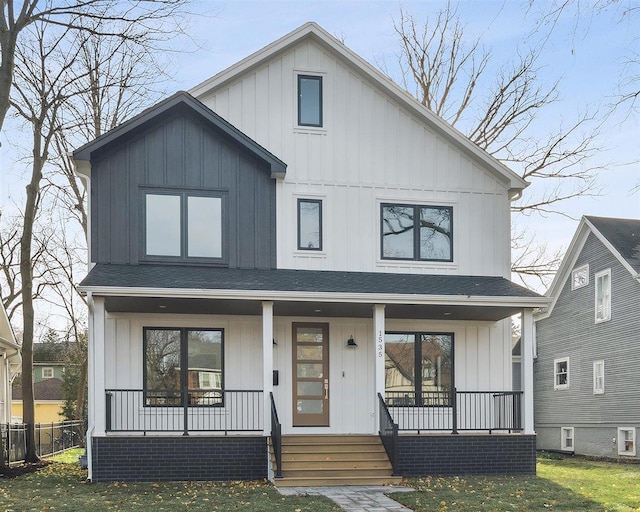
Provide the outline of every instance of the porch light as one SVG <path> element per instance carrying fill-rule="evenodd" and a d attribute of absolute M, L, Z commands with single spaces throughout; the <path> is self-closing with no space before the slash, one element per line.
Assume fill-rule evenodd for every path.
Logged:
<path fill-rule="evenodd" d="M 356 347 L 358 346 L 354 338 L 353 339 L 353 335 L 351 335 L 347 342 L 346 346 L 349 347 Z"/>

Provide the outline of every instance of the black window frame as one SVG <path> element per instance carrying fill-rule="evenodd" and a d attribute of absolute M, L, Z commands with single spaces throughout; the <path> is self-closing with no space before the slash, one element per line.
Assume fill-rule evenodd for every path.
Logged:
<path fill-rule="evenodd" d="M 410 204 L 385 202 L 380 204 L 380 256 L 381 260 L 439 262 L 454 262 L 454 224 L 453 207 L 449 206 L 424 204 Z M 450 257 L 445 259 L 437 258 L 422 258 L 420 254 L 420 226 L 416 230 L 415 223 L 415 219 L 420 217 L 420 209 L 429 209 L 449 210 L 450 231 L 449 229 L 450 245 Z M 414 220 L 413 231 L 413 256 L 410 258 L 384 256 L 384 211 L 385 207 L 412 208 L 414 212 L 413 215 Z"/>
<path fill-rule="evenodd" d="M 386 331 L 384 335 L 403 335 L 414 336 L 414 391 L 406 391 L 407 401 L 398 400 L 394 403 L 387 398 L 386 394 L 387 392 L 385 382 L 385 400 L 390 406 L 397 407 L 452 407 L 452 395 L 455 391 L 455 332 L 412 331 L 397 331 Z M 438 404 L 428 403 L 424 403 L 422 392 L 422 336 L 449 336 L 451 340 L 451 385 L 448 391 L 446 402 Z M 385 359 L 386 357 L 386 341 L 385 343 Z"/>
<path fill-rule="evenodd" d="M 145 262 L 181 264 L 188 263 L 203 263 L 224 266 L 228 265 L 228 190 L 208 189 L 204 190 L 168 188 L 142 188 L 141 193 L 140 220 L 140 261 Z M 153 255 L 147 254 L 147 195 L 157 195 L 176 196 L 180 198 L 180 256 Z M 191 197 L 221 198 L 221 257 L 212 257 L 192 256 L 188 255 L 189 240 L 188 235 L 188 200 Z"/>
<path fill-rule="evenodd" d="M 301 127 L 322 128 L 324 123 L 323 106 L 323 76 L 310 74 L 297 74 L 297 125 Z M 317 81 L 319 85 L 318 92 L 318 113 L 319 123 L 302 123 L 302 93 L 301 86 L 302 80 L 313 80 Z"/>
<path fill-rule="evenodd" d="M 178 407 L 182 408 L 186 406 L 191 407 L 223 407 L 225 402 L 224 398 L 225 382 L 225 367 L 224 363 L 225 359 L 225 328 L 167 327 L 144 326 L 143 331 L 143 407 Z M 196 403 L 185 403 L 183 390 L 188 383 L 188 333 L 192 331 L 221 332 L 221 394 L 220 401 L 208 404 Z M 180 389 L 176 391 L 179 397 L 177 403 L 149 403 L 149 399 L 161 398 L 152 392 L 147 386 L 147 331 L 180 331 Z M 191 391 L 187 387 L 187 395 Z"/>
<path fill-rule="evenodd" d="M 297 249 L 307 251 L 323 251 L 323 203 L 322 199 L 302 198 L 297 198 Z M 319 216 L 318 223 L 319 221 L 319 247 L 309 247 L 301 245 L 301 203 L 307 203 L 318 204 L 319 208 L 318 212 Z"/>

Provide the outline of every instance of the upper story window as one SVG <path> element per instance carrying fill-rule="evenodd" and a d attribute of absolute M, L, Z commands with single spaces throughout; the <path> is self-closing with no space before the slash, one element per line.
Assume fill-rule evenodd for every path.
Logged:
<path fill-rule="evenodd" d="M 42 377 L 43 379 L 47 379 L 54 378 L 54 369 L 51 367 L 43 367 L 42 370 Z"/>
<path fill-rule="evenodd" d="M 565 389 L 569 389 L 569 358 L 563 358 L 559 359 L 554 359 L 554 389 L 558 390 Z"/>
<path fill-rule="evenodd" d="M 605 378 L 605 367 L 604 360 L 593 361 L 593 394 L 604 394 Z"/>
<path fill-rule="evenodd" d="M 424 261 L 453 261 L 453 207 L 418 205 L 392 204 L 381 204 L 381 255 L 383 259 L 419 260 Z"/>
<path fill-rule="evenodd" d="M 187 192 L 153 192 L 144 193 L 144 255 L 146 259 L 167 260 L 188 260 L 192 259 L 223 260 L 225 252 L 223 244 L 225 207 L 223 193 L 212 193 L 206 194 Z"/>
<path fill-rule="evenodd" d="M 302 75 L 298 75 L 298 126 L 321 127 L 323 126 L 322 76 Z"/>
<path fill-rule="evenodd" d="M 610 268 L 595 274 L 595 323 L 609 321 L 611 317 L 611 272 Z"/>
<path fill-rule="evenodd" d="M 576 268 L 572 271 L 571 278 L 571 286 L 572 290 L 578 289 L 588 285 L 589 283 L 589 265 L 587 264 Z"/>
<path fill-rule="evenodd" d="M 298 199 L 297 205 L 298 227 L 298 250 L 309 250 L 322 251 L 322 200 L 310 199 Z"/>

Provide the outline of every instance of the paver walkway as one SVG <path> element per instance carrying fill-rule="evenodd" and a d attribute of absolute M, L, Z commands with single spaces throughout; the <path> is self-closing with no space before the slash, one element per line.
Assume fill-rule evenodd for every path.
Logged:
<path fill-rule="evenodd" d="M 282 495 L 322 495 L 328 497 L 340 506 L 344 510 L 350 512 L 413 512 L 413 511 L 388 497 L 383 493 L 413 491 L 411 487 L 397 486 L 346 486 L 342 487 L 287 487 L 278 489 Z"/>

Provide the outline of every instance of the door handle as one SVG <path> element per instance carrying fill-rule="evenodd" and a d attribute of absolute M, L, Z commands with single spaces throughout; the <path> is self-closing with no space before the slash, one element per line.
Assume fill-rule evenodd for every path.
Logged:
<path fill-rule="evenodd" d="M 327 400 L 328 400 L 328 379 L 325 379 L 324 384 L 324 399 Z"/>

